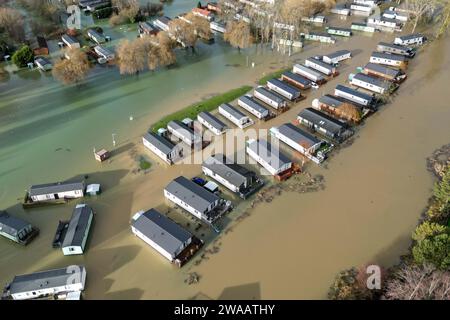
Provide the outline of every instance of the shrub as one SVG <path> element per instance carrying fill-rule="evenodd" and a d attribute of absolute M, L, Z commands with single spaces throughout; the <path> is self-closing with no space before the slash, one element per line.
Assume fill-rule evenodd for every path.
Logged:
<path fill-rule="evenodd" d="M 33 61 L 33 56 L 34 58 L 33 52 L 30 48 L 29 46 L 24 45 L 18 50 L 14 53 L 12 57 L 12 61 L 19 67 L 23 67 L 27 66 L 28 63 Z"/>

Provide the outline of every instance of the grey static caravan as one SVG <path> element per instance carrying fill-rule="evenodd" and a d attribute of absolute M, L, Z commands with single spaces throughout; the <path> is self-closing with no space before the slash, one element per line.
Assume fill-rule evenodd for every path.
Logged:
<path fill-rule="evenodd" d="M 367 25 L 367 23 L 353 22 L 351 26 L 351 29 L 354 30 L 367 32 L 374 33 L 376 29 L 375 27 Z"/>
<path fill-rule="evenodd" d="M 368 90 L 380 94 L 389 93 L 389 91 L 392 87 L 392 83 L 390 81 L 386 80 L 382 80 L 369 75 L 367 75 L 363 73 L 357 73 L 352 77 L 351 84 Z"/>
<path fill-rule="evenodd" d="M 371 54 L 370 61 L 372 63 L 380 64 L 398 67 L 403 67 L 407 65 L 408 61 L 406 57 L 400 55 L 383 53 L 379 52 L 374 52 Z"/>
<path fill-rule="evenodd" d="M 327 33 L 319 32 L 310 32 L 306 34 L 302 32 L 301 36 L 306 40 L 314 41 L 318 41 L 324 43 L 329 43 L 334 44 L 336 41 L 336 39 L 328 34 Z"/>
<path fill-rule="evenodd" d="M 188 145 L 192 147 L 197 146 L 202 143 L 202 137 L 196 133 L 191 128 L 187 126 L 183 123 L 177 120 L 173 120 L 168 123 L 167 128 L 170 133 L 174 136 L 182 141 Z"/>
<path fill-rule="evenodd" d="M 87 32 L 88 37 L 93 41 L 98 44 L 102 44 L 102 43 L 106 42 L 106 40 L 104 36 L 93 29 L 89 29 Z"/>
<path fill-rule="evenodd" d="M 271 79 L 267 81 L 267 86 L 269 89 L 278 93 L 284 97 L 292 101 L 293 101 L 301 97 L 301 93 L 299 89 L 288 84 L 278 79 Z"/>
<path fill-rule="evenodd" d="M 395 38 L 394 43 L 398 45 L 422 45 L 427 39 L 426 37 L 420 34 L 409 34 L 411 35 L 407 35 L 398 37 Z"/>
<path fill-rule="evenodd" d="M 93 217 L 93 211 L 90 207 L 85 204 L 78 204 L 75 208 L 67 228 L 62 246 L 62 251 L 65 256 L 70 255 L 78 255 L 84 253 L 86 243 L 92 223 Z"/>
<path fill-rule="evenodd" d="M 156 134 L 152 132 L 147 132 L 142 138 L 144 146 L 146 147 L 155 154 L 163 160 L 169 164 L 173 164 L 181 155 L 182 149 L 180 146 L 174 144 L 163 136 Z"/>
<path fill-rule="evenodd" d="M 216 135 L 220 135 L 224 133 L 228 128 L 224 123 L 210 113 L 205 111 L 206 112 L 202 112 L 197 115 L 197 120 L 203 125 Z"/>
<path fill-rule="evenodd" d="M 366 14 L 371 14 L 373 10 L 373 7 L 369 5 L 365 4 L 353 3 L 350 5 L 350 9 L 358 12 L 362 12 Z"/>
<path fill-rule="evenodd" d="M 227 103 L 223 103 L 225 104 L 220 105 L 218 109 L 220 114 L 242 129 L 254 124 L 253 120 L 229 104 Z"/>
<path fill-rule="evenodd" d="M 406 75 L 403 71 L 396 69 L 390 68 L 386 66 L 381 65 L 379 64 L 369 63 L 364 66 L 364 68 L 363 72 L 369 75 L 371 75 L 391 81 L 398 83 L 399 83 L 406 79 Z"/>
<path fill-rule="evenodd" d="M 393 19 L 386 18 L 378 16 L 373 16 L 375 17 L 369 17 L 367 20 L 367 24 L 373 26 L 378 27 L 387 28 L 391 29 L 395 31 L 401 31 L 403 25 L 400 21 Z"/>
<path fill-rule="evenodd" d="M 259 119 L 263 119 L 267 118 L 270 114 L 269 110 L 267 109 L 250 96 L 244 95 L 238 99 L 238 105 L 254 115 Z"/>
<path fill-rule="evenodd" d="M 287 102 L 281 97 L 275 93 L 270 90 L 267 89 L 262 86 L 260 86 L 254 89 L 254 97 L 262 101 L 272 107 L 272 108 L 279 109 L 285 108 L 287 106 Z"/>
<path fill-rule="evenodd" d="M 263 167 L 271 174 L 275 176 L 280 175 L 284 172 L 292 168 L 292 161 L 277 148 L 265 140 L 261 139 L 257 140 L 251 139 L 247 141 L 246 151 L 249 156 L 257 162 Z"/>
<path fill-rule="evenodd" d="M 115 58 L 115 54 L 113 52 L 106 48 L 98 45 L 94 47 L 94 51 L 102 58 L 108 61 L 112 60 Z"/>
<path fill-rule="evenodd" d="M 142 22 L 139 22 L 138 29 L 139 34 L 141 37 L 145 35 L 154 35 L 158 33 L 158 30 L 150 23 L 146 21 Z"/>
<path fill-rule="evenodd" d="M 84 266 L 74 265 L 63 268 L 38 272 L 30 274 L 15 276 L 11 283 L 5 288 L 6 295 L 15 300 L 22 300 L 37 299 L 41 297 L 50 296 L 62 293 L 80 292 L 84 290 L 86 278 L 86 270 Z"/>
<path fill-rule="evenodd" d="M 0 236 L 2 236 L 17 243 L 24 245 L 28 244 L 38 233 L 38 230 L 35 228 L 28 222 L 16 217 L 10 216 L 7 212 L 0 210 Z"/>
<path fill-rule="evenodd" d="M 56 183 L 51 183 L 47 184 L 35 185 L 31 186 L 29 190 L 29 196 L 33 202 L 47 201 L 51 200 L 64 199 L 71 199 L 84 197 L 85 186 L 84 182 L 58 182 Z"/>
<path fill-rule="evenodd" d="M 351 51 L 347 50 L 340 50 L 324 55 L 323 58 L 322 58 L 325 63 L 332 64 L 336 64 L 343 60 L 350 59 L 352 56 Z"/>
<path fill-rule="evenodd" d="M 342 85 L 337 85 L 334 94 L 339 97 L 341 97 L 354 102 L 361 105 L 366 106 L 371 106 L 374 102 L 374 98 L 373 96 L 356 90 Z"/>
<path fill-rule="evenodd" d="M 305 77 L 310 80 L 315 82 L 319 84 L 326 82 L 325 77 L 321 74 L 320 73 L 300 64 L 295 64 L 293 67 L 293 73 L 295 73 Z"/>
<path fill-rule="evenodd" d="M 153 25 L 164 31 L 169 31 L 170 27 L 169 25 L 171 21 L 171 19 L 170 18 L 166 16 L 163 16 L 158 18 L 153 21 Z"/>
<path fill-rule="evenodd" d="M 335 139 L 339 139 L 346 130 L 346 128 L 344 124 L 332 117 L 322 112 L 312 108 L 306 108 L 299 113 L 297 117 L 300 123 L 330 138 Z"/>
<path fill-rule="evenodd" d="M 348 28 L 334 27 L 327 27 L 326 29 L 328 34 L 332 34 L 333 35 L 349 37 L 352 36 L 352 30 Z"/>
<path fill-rule="evenodd" d="M 351 13 L 350 9 L 346 8 L 342 6 L 337 6 L 333 8 L 329 11 L 332 13 L 345 16 L 349 16 Z"/>
<path fill-rule="evenodd" d="M 301 129 L 290 123 L 286 123 L 278 127 L 272 127 L 269 132 L 276 138 L 282 141 L 297 151 L 303 154 L 312 154 L 320 148 L 322 144 L 322 141 L 311 134 Z"/>
<path fill-rule="evenodd" d="M 71 48 L 80 48 L 80 44 L 76 39 L 69 35 L 65 34 L 61 37 L 63 43 L 68 47 Z"/>
<path fill-rule="evenodd" d="M 408 18 L 408 15 L 403 13 L 393 11 L 389 10 L 385 10 L 382 15 L 382 17 L 392 19 L 398 20 L 402 22 L 407 22 Z"/>
<path fill-rule="evenodd" d="M 328 76 L 335 75 L 337 74 L 336 67 L 332 65 L 314 58 L 309 58 L 305 59 L 305 66 L 316 70 Z"/>
<path fill-rule="evenodd" d="M 289 71 L 285 71 L 281 76 L 281 79 L 286 82 L 291 84 L 302 89 L 307 89 L 311 88 L 311 81 L 297 74 L 293 73 Z"/>
<path fill-rule="evenodd" d="M 390 53 L 397 54 L 405 56 L 409 58 L 413 58 L 415 55 L 415 51 L 411 48 L 399 45 L 387 43 L 385 42 L 379 42 L 377 46 L 377 51 L 386 53 Z"/>
<path fill-rule="evenodd" d="M 38 57 L 40 58 L 36 58 L 34 62 L 39 69 L 43 71 L 48 71 L 52 69 L 52 65 L 51 61 L 43 57 Z"/>

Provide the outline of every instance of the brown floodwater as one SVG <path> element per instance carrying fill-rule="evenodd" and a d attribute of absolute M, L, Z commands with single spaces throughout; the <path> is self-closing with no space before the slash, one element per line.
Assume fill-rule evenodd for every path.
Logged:
<path fill-rule="evenodd" d="M 388 266 L 398 261 L 398 256 L 407 250 L 411 233 L 431 193 L 433 179 L 426 170 L 425 159 L 437 148 L 450 141 L 450 109 L 448 103 L 448 75 L 450 67 L 450 38 L 435 42 L 421 50 L 408 69 L 408 78 L 398 91 L 393 101 L 372 117 L 361 127 L 353 144 L 333 155 L 324 168 L 308 164 L 307 172 L 324 175 L 326 187 L 323 191 L 302 194 L 285 192 L 270 203 L 259 204 L 244 221 L 236 219 L 249 203 L 242 203 L 227 219 L 226 230 L 217 237 L 204 227 L 199 231 L 207 241 L 207 250 L 217 246 L 219 253 L 207 255 L 198 266 L 192 262 L 181 269 L 177 269 L 132 235 L 129 226 L 130 217 L 138 210 L 154 207 L 166 210 L 162 189 L 172 179 L 179 175 L 191 177 L 200 173 L 200 165 L 177 165 L 169 168 L 156 162 L 148 174 L 133 174 L 130 169 L 136 167 L 135 154 L 145 153 L 134 132 L 120 154 L 98 172 L 91 174 L 89 180 L 101 182 L 106 192 L 97 199 L 89 200 L 97 213 L 85 256 L 63 257 L 60 251 L 51 249 L 51 243 L 58 220 L 70 217 L 72 206 L 36 209 L 23 215 L 40 223 L 41 235 L 25 249 L 10 245 L 2 247 L 0 280 L 3 284 L 17 274 L 63 266 L 74 263 L 84 264 L 89 272 L 85 294 L 86 299 L 184 299 L 188 298 L 309 299 L 324 299 L 335 274 L 342 269 L 370 262 Z M 310 106 L 312 99 L 322 94 L 330 93 L 336 84 L 344 82 L 349 73 L 367 62 L 371 51 L 380 39 L 391 40 L 393 35 L 378 34 L 374 38 L 357 36 L 349 41 L 340 41 L 334 46 L 314 46 L 293 58 L 298 59 L 335 48 L 352 49 L 355 57 L 340 67 L 341 75 L 280 116 L 267 123 L 259 123 L 255 127 L 267 128 L 294 119 L 300 109 Z M 183 283 L 191 271 L 198 273 L 201 281 L 193 286 Z M 171 216 L 185 226 L 190 219 L 172 210 Z M 226 87 L 255 80 L 262 69 L 257 72 Z M 167 109 L 176 109 L 197 98 L 193 95 L 188 99 Z M 215 88 L 208 87 L 211 93 L 221 88 L 215 84 Z M 20 212 L 16 205 L 11 211 Z"/>

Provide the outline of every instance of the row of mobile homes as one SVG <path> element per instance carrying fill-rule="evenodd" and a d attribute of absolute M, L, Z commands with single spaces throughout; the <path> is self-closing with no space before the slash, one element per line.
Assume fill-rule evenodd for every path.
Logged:
<path fill-rule="evenodd" d="M 163 16 L 158 18 L 153 21 L 153 25 L 160 29 L 164 31 L 169 31 L 170 27 L 171 18 L 170 20 L 170 18 L 166 16 Z"/>
<path fill-rule="evenodd" d="M 260 86 L 254 89 L 254 97 L 262 101 L 267 104 L 273 108 L 278 110 L 287 107 L 287 102 L 281 97 L 275 93 L 267 89 L 262 86 Z"/>
<path fill-rule="evenodd" d="M 184 263 L 184 253 L 190 249 L 198 250 L 201 244 L 200 240 L 197 245 L 195 245 L 196 239 L 191 233 L 169 218 L 154 209 L 149 209 L 151 210 L 137 212 L 132 218 L 131 227 L 133 234 L 142 240 L 169 261 L 180 266 Z"/>
<path fill-rule="evenodd" d="M 98 46 L 100 45 L 94 47 L 94 50 L 97 55 L 107 61 L 110 61 L 115 59 L 115 53 L 110 50 L 102 46 Z"/>
<path fill-rule="evenodd" d="M 214 32 L 225 33 L 226 31 L 226 26 L 223 24 L 215 21 L 211 21 L 210 24 L 210 29 Z"/>
<path fill-rule="evenodd" d="M 329 43 L 334 44 L 336 41 L 336 39 L 330 35 L 326 33 L 320 32 L 310 32 L 306 34 L 302 32 L 301 36 L 306 40 L 314 41 L 318 41 L 324 43 Z"/>
<path fill-rule="evenodd" d="M 347 8 L 343 6 L 336 5 L 335 7 L 330 10 L 331 13 L 340 15 L 345 16 L 350 16 L 351 12 L 350 9 Z"/>
<path fill-rule="evenodd" d="M 257 117 L 259 119 L 266 119 L 270 114 L 269 110 L 256 101 L 255 99 L 249 96 L 245 95 L 238 99 L 238 105 Z"/>
<path fill-rule="evenodd" d="M 253 124 L 253 120 L 229 104 L 227 103 L 223 103 L 225 104 L 220 105 L 218 109 L 220 114 L 242 129 L 247 127 Z"/>
<path fill-rule="evenodd" d="M 37 185 L 34 185 L 29 188 L 28 195 L 33 202 L 39 202 L 55 200 L 62 199 L 71 199 L 80 198 L 84 197 L 85 186 L 84 182 L 56 182 L 58 183 L 53 183 Z"/>
<path fill-rule="evenodd" d="M 372 16 L 367 19 L 367 23 L 368 25 L 385 29 L 390 29 L 393 31 L 401 31 L 403 25 L 400 21 L 393 19 L 386 18 L 378 16 Z"/>
<path fill-rule="evenodd" d="M 198 121 L 216 135 L 220 135 L 224 133 L 228 128 L 226 124 L 225 124 L 216 117 L 214 116 L 210 113 L 205 111 L 198 114 L 197 119 Z"/>
<path fill-rule="evenodd" d="M 215 154 L 204 161 L 202 165 L 202 170 L 205 175 L 212 178 L 233 192 L 239 194 L 242 198 L 246 198 L 249 193 L 249 191 L 254 190 L 255 184 L 261 186 L 261 182 L 255 172 L 247 170 L 246 168 L 236 163 L 222 154 Z"/>
<path fill-rule="evenodd" d="M 201 186 L 183 176 L 179 176 L 167 185 L 164 190 L 164 194 L 165 198 L 179 206 L 190 213 L 197 218 L 203 221 L 211 223 L 215 221 L 218 217 L 216 208 L 217 209 L 223 200 L 213 193 L 207 190 Z"/>
<path fill-rule="evenodd" d="M 325 77 L 321 74 L 320 73 L 300 64 L 295 64 L 293 67 L 293 73 L 299 74 L 300 75 L 306 78 L 319 84 L 326 82 Z"/>
<path fill-rule="evenodd" d="M 381 65 L 379 64 L 369 63 L 364 66 L 363 72 L 369 75 L 375 76 L 386 80 L 396 82 L 394 83 L 399 83 L 405 80 L 407 76 L 404 72 L 398 69 L 390 68 L 386 66 Z"/>
<path fill-rule="evenodd" d="M 46 58 L 42 57 L 37 57 L 39 58 L 36 58 L 34 62 L 35 62 L 36 66 L 41 70 L 45 72 L 51 70 L 53 66 L 52 65 L 51 61 Z"/>
<path fill-rule="evenodd" d="M 367 25 L 367 23 L 355 22 L 354 21 L 351 25 L 351 29 L 353 30 L 367 32 L 374 33 L 376 29 L 375 27 Z"/>
<path fill-rule="evenodd" d="M 277 176 L 283 175 L 283 173 L 292 169 L 292 161 L 277 148 L 270 143 L 265 140 L 261 139 L 257 140 L 251 139 L 247 141 L 246 151 L 249 156 L 250 157 L 257 162 L 264 168 L 273 176 Z"/>
<path fill-rule="evenodd" d="M 93 219 L 93 209 L 85 204 L 78 204 L 75 208 L 67 228 L 62 246 L 62 251 L 65 256 L 70 255 L 76 255 L 83 254 L 85 249 L 86 243 Z"/>
<path fill-rule="evenodd" d="M 93 29 L 89 29 L 87 32 L 88 37 L 93 41 L 98 44 L 101 44 L 106 42 L 106 38 L 101 34 L 95 30 Z"/>
<path fill-rule="evenodd" d="M 61 38 L 63 43 L 68 47 L 71 48 L 80 48 L 80 44 L 78 40 L 71 36 L 67 34 L 63 34 Z"/>
<path fill-rule="evenodd" d="M 324 55 L 322 59 L 325 63 L 335 65 L 344 60 L 350 59 L 352 56 L 351 51 L 347 50 L 340 50 Z"/>
<path fill-rule="evenodd" d="M 314 58 L 308 58 L 306 59 L 305 60 L 305 66 L 311 68 L 320 72 L 328 76 L 335 75 L 337 75 L 337 71 L 335 66 Z"/>
<path fill-rule="evenodd" d="M 374 99 L 373 95 L 370 95 L 356 90 L 342 85 L 337 85 L 334 94 L 339 97 L 341 97 L 361 105 L 369 107 L 374 104 Z"/>
<path fill-rule="evenodd" d="M 327 33 L 332 35 L 349 37 L 352 36 L 352 30 L 348 28 L 334 27 L 327 27 L 326 29 Z"/>
<path fill-rule="evenodd" d="M 139 22 L 138 26 L 138 30 L 139 34 L 141 37 L 144 36 L 155 35 L 159 32 L 158 31 L 151 23 L 145 21 L 143 22 Z"/>
<path fill-rule="evenodd" d="M 271 134 L 276 138 L 282 141 L 297 151 L 305 155 L 312 155 L 320 148 L 322 144 L 322 140 L 320 140 L 311 134 L 305 131 L 290 123 L 286 123 L 278 127 L 272 127 L 270 130 Z"/>
<path fill-rule="evenodd" d="M 195 7 L 197 8 L 193 8 L 192 11 L 193 15 L 201 17 L 206 19 L 209 21 L 213 20 L 214 17 L 211 11 L 207 10 L 208 9 L 199 8 Z"/>
<path fill-rule="evenodd" d="M 381 79 L 362 73 L 357 73 L 352 77 L 351 82 L 352 85 L 377 93 L 382 94 L 388 93 L 392 89 L 393 85 L 390 81 Z"/>
<path fill-rule="evenodd" d="M 382 17 L 391 19 L 398 20 L 402 22 L 407 22 L 408 20 L 408 15 L 403 13 L 393 11 L 389 10 L 385 10 L 382 15 Z"/>
<path fill-rule="evenodd" d="M 415 52 L 416 51 L 411 48 L 399 45 L 387 43 L 385 42 L 379 42 L 377 46 L 377 51 L 387 53 L 397 54 L 405 56 L 409 58 L 413 58 L 415 56 Z"/>
<path fill-rule="evenodd" d="M 304 22 L 314 23 L 318 24 L 322 24 L 326 22 L 326 17 L 321 15 L 314 15 L 316 16 L 307 17 L 303 17 L 300 19 Z"/>
<path fill-rule="evenodd" d="M 391 66 L 402 68 L 406 68 L 408 61 L 406 57 L 400 55 L 383 53 L 379 52 L 372 52 L 371 56 L 370 57 L 370 62 L 373 63 Z"/>
<path fill-rule="evenodd" d="M 337 140 L 341 139 L 341 138 L 346 130 L 346 128 L 344 124 L 332 117 L 322 112 L 312 108 L 305 108 L 298 114 L 297 118 L 300 123 L 316 131 L 329 138 Z"/>
<path fill-rule="evenodd" d="M 189 127 L 185 124 L 180 121 L 176 120 L 175 120 L 168 122 L 167 128 L 170 133 L 175 137 L 179 139 L 191 147 L 200 145 L 202 142 L 202 137 L 196 133 Z"/>
<path fill-rule="evenodd" d="M 170 141 L 164 137 L 158 134 L 152 132 L 148 132 L 142 137 L 143 145 L 167 163 L 172 164 L 178 159 L 182 156 L 182 148 L 179 146 L 174 144 Z"/>
<path fill-rule="evenodd" d="M 20 244 L 25 245 L 29 243 L 39 232 L 39 230 L 31 225 L 30 223 L 19 218 L 11 216 L 6 212 L 0 210 L 0 235 L 10 240 Z"/>
<path fill-rule="evenodd" d="M 267 81 L 267 87 L 271 90 L 275 92 L 292 101 L 293 101 L 301 97 L 301 93 L 299 89 L 288 84 L 278 79 L 271 79 Z"/>
<path fill-rule="evenodd" d="M 356 3 L 352 3 L 350 6 L 350 9 L 355 11 L 358 12 L 360 12 L 369 15 L 372 13 L 373 9 L 373 7 L 369 5 Z"/>
<path fill-rule="evenodd" d="M 315 99 L 312 102 L 312 107 L 318 110 L 324 111 L 331 114 L 343 119 L 356 123 L 360 121 L 360 116 L 353 113 L 350 113 L 345 110 L 350 109 L 354 109 L 354 108 L 358 109 L 355 105 L 350 103 L 346 100 L 343 99 L 336 96 L 330 95 L 328 94 Z"/>
<path fill-rule="evenodd" d="M 311 88 L 311 81 L 297 74 L 293 73 L 289 71 L 286 71 L 281 75 L 281 79 L 285 82 L 290 83 L 290 84 L 302 89 L 307 89 Z"/>
<path fill-rule="evenodd" d="M 14 300 L 22 300 L 37 299 L 49 296 L 54 296 L 60 294 L 79 293 L 84 290 L 86 278 L 86 270 L 84 266 L 75 265 L 64 268 L 38 272 L 30 274 L 15 276 L 11 283 L 8 284 L 4 291 Z"/>
<path fill-rule="evenodd" d="M 396 37 L 394 41 L 394 44 L 401 45 L 421 45 L 428 39 L 421 34 L 409 34 L 411 35 L 399 36 L 401 37 Z"/>

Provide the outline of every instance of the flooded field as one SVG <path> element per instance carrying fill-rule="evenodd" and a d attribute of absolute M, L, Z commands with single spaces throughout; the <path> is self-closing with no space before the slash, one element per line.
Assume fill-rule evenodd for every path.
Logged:
<path fill-rule="evenodd" d="M 260 204 L 242 220 L 238 218 L 249 204 L 241 204 L 230 217 L 227 229 L 218 238 L 204 228 L 199 231 L 209 243 L 205 251 L 211 252 L 197 265 L 202 253 L 181 270 L 175 268 L 130 233 L 129 220 L 136 211 L 153 207 L 166 209 L 161 189 L 178 174 L 190 177 L 201 173 L 198 165 L 165 167 L 141 148 L 139 136 L 162 115 L 208 96 L 245 84 L 253 84 L 263 73 L 278 69 L 286 63 L 286 58 L 267 51 L 253 49 L 248 52 L 249 60 L 256 63 L 255 69 L 247 66 L 247 55 L 222 44 L 220 39 L 213 45 L 201 44 L 197 55 L 179 53 L 179 67 L 133 77 L 121 77 L 116 70 L 97 69 L 88 83 L 80 87 L 63 88 L 50 77 L 31 72 L 14 74 L 8 81 L 0 82 L 0 207 L 26 219 L 41 229 L 41 235 L 25 249 L 0 240 L 0 284 L 19 274 L 78 263 L 86 265 L 88 276 L 85 298 L 104 299 L 268 298 L 324 298 L 335 273 L 344 268 L 369 262 L 390 265 L 407 249 L 411 232 L 431 192 L 433 180 L 426 170 L 425 158 L 435 149 L 448 142 L 450 135 L 447 83 L 450 61 L 450 40 L 446 38 L 432 44 L 416 56 L 408 70 L 408 79 L 397 92 L 393 102 L 372 117 L 361 127 L 353 144 L 333 155 L 324 168 L 308 164 L 307 172 L 324 176 L 326 189 L 311 193 L 284 192 L 269 203 Z M 63 257 L 61 251 L 51 249 L 51 243 L 58 221 L 69 218 L 74 204 L 24 211 L 18 203 L 28 185 L 67 179 L 89 175 L 88 182 L 100 182 L 105 191 L 98 199 L 88 199 L 96 213 L 86 255 L 78 257 Z M 366 63 L 378 40 L 392 40 L 392 35 L 378 34 L 372 38 L 358 34 L 349 41 L 341 40 L 334 46 L 312 45 L 291 58 L 295 60 L 340 48 L 353 50 L 354 58 L 340 67 L 341 75 L 317 91 L 308 93 L 308 98 L 281 116 L 267 123 L 258 123 L 256 127 L 268 127 L 293 120 L 300 109 L 310 106 L 313 97 L 331 92 L 336 84 L 344 83 L 348 74 Z M 112 148 L 112 133 L 119 144 L 110 163 L 96 164 L 92 154 L 93 148 Z M 146 155 L 154 164 L 149 174 L 136 173 L 138 155 Z M 191 271 L 200 275 L 200 283 L 189 286 L 184 282 Z M 178 212 L 171 212 L 172 217 L 184 225 L 190 220 Z"/>

